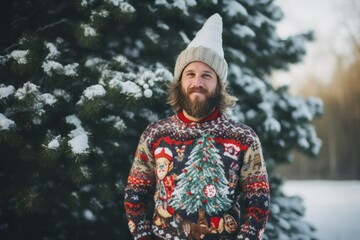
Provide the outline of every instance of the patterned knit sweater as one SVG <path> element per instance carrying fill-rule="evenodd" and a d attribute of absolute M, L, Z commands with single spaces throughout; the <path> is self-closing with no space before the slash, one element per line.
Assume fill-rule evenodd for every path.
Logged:
<path fill-rule="evenodd" d="M 130 173 L 125 191 L 125 207 L 129 228 L 135 239 L 241 239 L 261 239 L 269 212 L 269 185 L 260 142 L 253 130 L 247 126 L 233 122 L 225 115 L 216 110 L 213 114 L 200 122 L 193 122 L 189 120 L 180 112 L 168 118 L 154 122 L 148 126 L 141 136 Z M 154 206 L 154 211 L 149 214 L 148 205 Z M 148 202 L 149 196 L 155 200 L 152 204 Z"/>

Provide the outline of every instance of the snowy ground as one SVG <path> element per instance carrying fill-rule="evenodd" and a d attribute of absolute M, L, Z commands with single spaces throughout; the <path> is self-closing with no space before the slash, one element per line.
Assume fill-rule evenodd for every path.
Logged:
<path fill-rule="evenodd" d="M 360 181 L 336 181 L 314 180 L 310 180 L 308 181 L 287 181 L 284 187 L 284 191 L 289 195 L 297 195 L 303 198 L 306 209 L 305 219 L 317 227 L 317 236 L 319 240 L 351 240 L 360 239 Z"/>

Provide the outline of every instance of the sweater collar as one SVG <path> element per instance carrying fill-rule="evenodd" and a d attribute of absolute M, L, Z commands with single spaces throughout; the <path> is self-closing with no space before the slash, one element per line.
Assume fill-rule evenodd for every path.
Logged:
<path fill-rule="evenodd" d="M 221 115 L 219 109 L 217 109 L 210 114 L 210 115 L 199 121 L 196 123 L 208 122 L 213 120 L 217 118 Z M 189 119 L 183 114 L 182 110 L 181 110 L 177 113 L 180 120 L 186 123 L 190 123 L 195 122 Z"/>

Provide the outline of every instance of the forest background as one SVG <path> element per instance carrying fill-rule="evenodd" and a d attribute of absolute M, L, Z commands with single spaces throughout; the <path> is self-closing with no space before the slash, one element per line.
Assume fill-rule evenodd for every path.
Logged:
<path fill-rule="evenodd" d="M 284 20 L 279 27 L 279 32 L 284 35 L 309 28 L 314 30 L 316 34 L 316 40 L 307 44 L 307 55 L 303 62 L 291 67 L 289 72 L 275 72 L 273 76 L 278 84 L 290 84 L 292 93 L 307 96 L 319 96 L 324 102 L 324 113 L 321 118 L 314 121 L 319 137 L 322 141 L 322 147 L 318 156 L 313 158 L 296 153 L 293 164 L 281 166 L 278 171 L 289 179 L 316 179 L 353 180 L 360 179 L 360 150 L 358 146 L 360 139 L 360 13 L 360 2 L 355 0 L 341 1 L 336 0 L 328 1 L 305 1 L 295 4 L 290 1 L 276 0 L 285 12 Z"/>

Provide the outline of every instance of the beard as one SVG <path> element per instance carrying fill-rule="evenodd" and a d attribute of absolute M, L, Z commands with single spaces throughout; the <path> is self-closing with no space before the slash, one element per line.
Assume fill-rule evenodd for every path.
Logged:
<path fill-rule="evenodd" d="M 195 118 L 202 118 L 210 114 L 213 110 L 215 108 L 219 107 L 221 99 L 220 91 L 220 87 L 218 84 L 216 88 L 213 92 L 209 92 L 205 89 L 201 87 L 188 89 L 188 93 L 186 93 L 180 85 L 179 92 L 179 102 L 181 107 L 186 113 Z M 196 97 L 192 100 L 189 95 L 194 92 L 199 92 L 205 94 L 205 98 L 202 100 L 198 97 Z"/>

